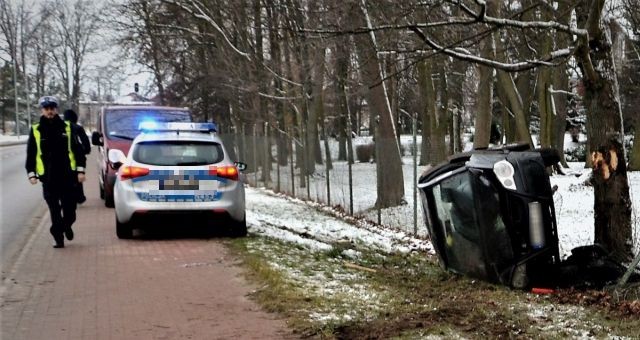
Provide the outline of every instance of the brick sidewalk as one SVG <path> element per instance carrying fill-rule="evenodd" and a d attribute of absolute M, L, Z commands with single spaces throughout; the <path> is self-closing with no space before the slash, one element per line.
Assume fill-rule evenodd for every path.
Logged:
<path fill-rule="evenodd" d="M 231 339 L 280 339 L 293 337 L 284 322 L 263 311 L 246 296 L 252 289 L 243 279 L 235 261 L 226 251 L 220 238 L 175 238 L 119 240 L 115 234 L 114 210 L 104 208 L 102 200 L 98 199 L 95 176 L 91 173 L 85 187 L 89 200 L 78 208 L 78 219 L 74 226 L 76 240 L 67 243 L 64 249 L 52 249 L 52 239 L 48 231 L 49 217 L 45 218 L 35 231 L 4 282 L 1 310 L 1 339 Z"/>

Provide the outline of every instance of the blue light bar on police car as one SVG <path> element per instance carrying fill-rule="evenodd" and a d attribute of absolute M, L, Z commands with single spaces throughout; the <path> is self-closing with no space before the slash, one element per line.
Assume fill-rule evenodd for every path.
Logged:
<path fill-rule="evenodd" d="M 200 123 L 180 122 L 160 123 L 153 121 L 144 121 L 139 124 L 139 130 L 146 132 L 162 132 L 173 131 L 178 132 L 182 131 L 187 132 L 217 132 L 217 125 L 214 123 Z"/>

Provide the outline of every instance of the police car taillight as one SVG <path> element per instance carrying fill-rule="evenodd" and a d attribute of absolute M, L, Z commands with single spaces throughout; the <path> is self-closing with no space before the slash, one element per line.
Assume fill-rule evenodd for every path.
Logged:
<path fill-rule="evenodd" d="M 238 180 L 238 169 L 234 166 L 221 166 L 223 167 L 210 166 L 209 169 L 209 174 L 211 175 L 220 177 L 236 181 Z"/>
<path fill-rule="evenodd" d="M 122 180 L 131 179 L 148 175 L 150 170 L 147 168 L 132 166 L 124 166 L 119 169 L 120 176 Z"/>

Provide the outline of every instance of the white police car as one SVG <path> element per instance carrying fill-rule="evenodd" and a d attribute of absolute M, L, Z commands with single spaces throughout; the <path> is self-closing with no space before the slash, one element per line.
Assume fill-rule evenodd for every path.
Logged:
<path fill-rule="evenodd" d="M 142 122 L 140 126 L 141 133 L 135 138 L 127 156 L 121 151 L 116 149 L 109 150 L 108 158 L 118 169 L 114 192 L 114 198 L 116 217 L 116 233 L 119 238 L 131 238 L 133 229 L 149 225 L 149 221 L 158 221 L 162 222 L 174 220 L 173 224 L 183 224 L 193 222 L 193 217 L 200 216 L 222 228 L 227 228 L 233 236 L 245 236 L 247 232 L 245 213 L 245 192 L 239 171 L 245 170 L 246 165 L 238 162 L 234 163 L 229 157 L 220 138 L 216 135 L 216 126 L 212 123 L 166 123 Z"/>

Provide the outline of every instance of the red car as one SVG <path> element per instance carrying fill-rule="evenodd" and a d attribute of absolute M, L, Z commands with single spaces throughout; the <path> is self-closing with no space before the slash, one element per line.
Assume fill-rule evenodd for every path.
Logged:
<path fill-rule="evenodd" d="M 99 115 L 96 128 L 92 135 L 92 144 L 98 146 L 99 151 L 97 158 L 99 173 L 98 178 L 101 198 L 105 200 L 105 206 L 114 208 L 114 199 L 113 190 L 117 171 L 108 159 L 108 150 L 115 149 L 121 150 L 126 156 L 133 140 L 140 132 L 138 128 L 141 122 L 145 121 L 166 122 L 192 122 L 192 117 L 188 108 L 184 108 L 157 106 L 111 106 L 103 107 Z"/>

